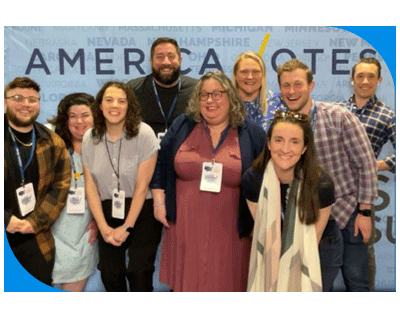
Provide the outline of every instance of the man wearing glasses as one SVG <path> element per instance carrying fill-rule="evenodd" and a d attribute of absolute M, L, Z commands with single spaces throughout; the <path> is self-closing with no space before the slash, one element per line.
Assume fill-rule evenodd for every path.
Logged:
<path fill-rule="evenodd" d="M 347 291 L 369 291 L 367 276 L 367 244 L 371 234 L 371 206 L 377 198 L 377 167 L 373 151 L 366 132 L 359 120 L 350 112 L 343 107 L 322 102 L 314 102 L 310 95 L 315 84 L 311 70 L 304 64 L 295 58 L 278 67 L 278 80 L 282 100 L 287 109 L 300 114 L 307 114 L 314 133 L 315 143 L 321 167 L 331 176 L 335 184 L 335 195 L 336 201 L 332 207 L 331 218 L 328 223 L 320 243 L 320 255 L 323 284 L 323 291 L 330 291 L 337 273 L 341 269 Z"/>
<path fill-rule="evenodd" d="M 58 217 L 65 204 L 70 184 L 70 165 L 69 156 L 62 139 L 39 123 L 35 122 L 40 112 L 40 87 L 36 82 L 26 77 L 17 77 L 6 86 L 4 96 L 5 115 L 4 136 L 5 163 L 4 202 L 4 216 L 7 239 L 14 254 L 20 263 L 29 273 L 40 281 L 51 286 L 54 261 L 54 239 L 49 229 Z"/>

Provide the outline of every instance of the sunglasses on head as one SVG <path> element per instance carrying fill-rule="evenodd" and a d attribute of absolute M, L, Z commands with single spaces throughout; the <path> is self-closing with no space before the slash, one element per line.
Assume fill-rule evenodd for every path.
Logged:
<path fill-rule="evenodd" d="M 305 114 L 301 114 L 293 111 L 287 111 L 279 110 L 275 112 L 275 114 L 274 119 L 278 118 L 282 118 L 291 117 L 297 120 L 301 121 L 305 121 L 309 120 L 309 116 Z"/>

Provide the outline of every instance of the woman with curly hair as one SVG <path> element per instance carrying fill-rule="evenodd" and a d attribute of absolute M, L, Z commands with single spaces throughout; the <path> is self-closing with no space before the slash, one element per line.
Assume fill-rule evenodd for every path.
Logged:
<path fill-rule="evenodd" d="M 105 84 L 98 93 L 92 108 L 94 119 L 94 128 L 86 133 L 83 140 L 82 157 L 88 203 L 99 228 L 99 267 L 103 283 L 107 291 L 127 291 L 126 278 L 129 282 L 129 291 L 152 291 L 152 278 L 157 247 L 157 242 L 163 226 L 147 214 L 152 212 L 151 196 L 148 191 L 149 184 L 155 167 L 159 145 L 153 130 L 146 124 L 141 122 L 139 103 L 130 89 L 125 83 L 110 81 Z M 125 262 L 127 249 L 129 257 L 128 266 Z"/>
<path fill-rule="evenodd" d="M 261 151 L 264 145 L 265 133 L 261 126 L 246 119 L 246 112 L 240 99 L 228 77 L 220 71 L 206 73 L 200 78 L 195 88 L 186 114 L 181 115 L 175 120 L 162 140 L 160 153 L 151 186 L 153 194 L 155 217 L 167 227 L 164 236 L 160 272 L 160 281 L 166 283 L 174 291 L 226 291 L 230 292 L 246 290 L 250 248 L 250 241 L 248 237 L 252 229 L 252 218 L 241 192 L 240 183 L 242 175 Z"/>
<path fill-rule="evenodd" d="M 96 238 L 97 234 L 97 228 L 90 211 L 86 203 L 82 171 L 81 150 L 83 137 L 87 130 L 93 127 L 93 115 L 90 107 L 94 101 L 94 97 L 85 93 L 75 93 L 65 96 L 59 103 L 56 116 L 49 120 L 50 126 L 64 141 L 69 152 L 71 161 L 72 176 L 68 200 L 66 205 L 51 229 L 55 242 L 55 263 L 52 275 L 54 285 L 60 285 L 61 290 L 80 292 L 84 290 L 86 284 L 98 261 L 98 250 Z M 79 201 L 76 206 L 72 206 L 74 201 Z"/>

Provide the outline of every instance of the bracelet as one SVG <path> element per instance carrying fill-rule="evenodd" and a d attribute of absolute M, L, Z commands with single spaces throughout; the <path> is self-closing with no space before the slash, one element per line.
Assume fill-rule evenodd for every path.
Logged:
<path fill-rule="evenodd" d="M 155 203 L 154 202 L 153 207 L 157 207 L 163 205 L 165 205 L 165 202 L 157 202 L 159 203 Z"/>

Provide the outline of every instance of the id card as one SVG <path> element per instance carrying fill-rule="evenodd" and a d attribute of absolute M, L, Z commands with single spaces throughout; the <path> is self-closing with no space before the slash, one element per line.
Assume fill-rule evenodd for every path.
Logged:
<path fill-rule="evenodd" d="M 36 201 L 33 184 L 29 183 L 21 187 L 16 190 L 19 207 L 20 208 L 21 216 L 23 217 L 33 211 L 35 207 Z"/>
<path fill-rule="evenodd" d="M 202 173 L 200 186 L 200 190 L 203 191 L 218 193 L 221 191 L 222 177 L 222 173 L 223 167 L 222 163 L 204 162 L 202 166 Z"/>
<path fill-rule="evenodd" d="M 70 189 L 68 194 L 67 203 L 67 213 L 70 214 L 83 214 L 85 211 L 85 192 L 83 187 L 77 187 L 79 188 Z"/>
<path fill-rule="evenodd" d="M 117 191 L 116 187 L 113 191 L 112 208 L 112 217 L 115 218 L 120 219 L 124 219 L 125 217 L 125 192 L 122 190 Z"/>

